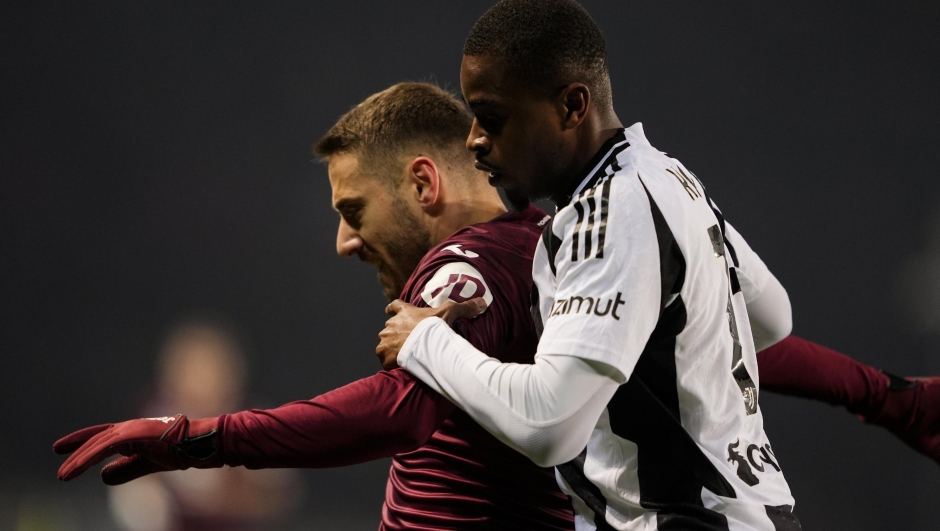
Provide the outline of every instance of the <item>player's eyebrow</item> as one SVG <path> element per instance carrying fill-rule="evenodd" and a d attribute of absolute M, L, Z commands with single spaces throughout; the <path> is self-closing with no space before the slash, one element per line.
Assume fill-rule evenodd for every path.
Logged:
<path fill-rule="evenodd" d="M 353 210 L 358 208 L 362 208 L 365 204 L 365 200 L 361 198 L 342 198 L 336 202 L 333 206 L 334 210 L 338 212 Z"/>
<path fill-rule="evenodd" d="M 476 108 L 490 106 L 496 106 L 500 103 L 498 101 L 492 98 L 486 97 L 478 97 L 469 100 L 465 100 L 466 103 L 471 109 Z"/>

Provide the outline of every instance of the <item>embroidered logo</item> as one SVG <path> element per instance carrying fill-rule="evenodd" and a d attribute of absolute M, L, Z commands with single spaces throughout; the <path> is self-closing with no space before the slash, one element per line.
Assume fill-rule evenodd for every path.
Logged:
<path fill-rule="evenodd" d="M 422 298 L 430 307 L 439 307 L 449 300 L 458 303 L 478 297 L 483 297 L 488 306 L 492 303 L 493 297 L 481 273 L 469 263 L 463 262 L 451 262 L 440 267 L 425 285 L 421 293 Z"/>
<path fill-rule="evenodd" d="M 460 249 L 461 244 L 455 244 L 446 247 L 442 250 L 450 251 L 458 255 L 470 258 L 476 258 L 480 255 L 472 251 Z"/>

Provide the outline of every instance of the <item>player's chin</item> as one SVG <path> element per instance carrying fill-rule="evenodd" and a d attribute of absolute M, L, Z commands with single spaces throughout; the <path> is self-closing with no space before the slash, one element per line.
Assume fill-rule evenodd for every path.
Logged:
<path fill-rule="evenodd" d="M 377 276 L 379 282 L 382 287 L 384 296 L 391 302 L 399 298 L 403 287 L 395 280 L 393 275 L 389 272 L 380 270 Z"/>
<path fill-rule="evenodd" d="M 540 173 L 527 167 L 523 167 L 510 172 L 502 173 L 500 181 L 500 185 L 507 193 L 511 193 L 519 197 L 524 197 L 530 199 L 536 198 L 542 194 L 546 184 Z"/>
<path fill-rule="evenodd" d="M 487 180 L 489 185 L 495 187 L 504 187 L 504 183 L 506 180 L 505 175 L 502 171 L 490 171 L 487 175 Z"/>

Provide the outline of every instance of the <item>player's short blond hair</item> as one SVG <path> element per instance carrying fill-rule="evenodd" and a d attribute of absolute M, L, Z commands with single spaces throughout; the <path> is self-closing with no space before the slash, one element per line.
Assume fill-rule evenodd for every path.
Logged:
<path fill-rule="evenodd" d="M 433 84 L 418 82 L 402 82 L 371 96 L 339 118 L 336 123 L 313 147 L 314 153 L 324 161 L 335 155 L 349 153 L 357 157 L 364 172 L 397 186 L 400 173 L 402 156 L 428 155 L 438 163 L 447 162 L 471 167 L 472 156 L 464 145 L 472 124 L 472 118 L 460 100 L 450 93 Z"/>

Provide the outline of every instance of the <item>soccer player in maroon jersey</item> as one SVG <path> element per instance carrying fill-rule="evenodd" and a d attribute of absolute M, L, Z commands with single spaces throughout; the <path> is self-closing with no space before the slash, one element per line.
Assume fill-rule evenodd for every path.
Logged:
<path fill-rule="evenodd" d="M 188 419 L 182 415 L 95 426 L 74 433 L 55 443 L 57 453 L 73 453 L 60 469 L 59 479 L 70 480 L 113 454 L 124 455 L 101 470 L 104 483 L 120 484 L 149 473 L 179 469 L 229 466 L 266 467 L 334 467 L 392 456 L 381 529 L 571 529 L 571 507 L 556 486 L 553 474 L 500 443 L 454 406 L 401 369 L 382 372 L 307 401 L 299 401 L 271 410 L 253 410 L 207 419 Z M 532 253 L 547 216 L 535 207 L 508 213 L 482 174 L 472 168 L 472 156 L 462 147 L 471 121 L 459 101 L 429 84 L 403 83 L 373 96 L 345 115 L 317 145 L 317 152 L 329 161 L 334 206 L 341 216 L 336 249 L 343 256 L 357 256 L 375 266 L 386 294 L 424 307 L 482 297 L 489 305 L 480 317 L 455 323 L 459 331 L 478 348 L 502 360 L 531 364 L 537 341 L 528 306 Z M 763 388 L 828 401 L 886 425 L 919 450 L 937 460 L 935 414 L 922 404 L 931 386 L 898 379 L 894 383 L 912 389 L 894 393 L 890 377 L 821 346 L 792 336 L 758 354 Z"/>
<path fill-rule="evenodd" d="M 392 456 L 380 529 L 572 529 L 571 503 L 557 488 L 552 470 L 542 469 L 494 438 L 461 411 L 402 369 L 380 372 L 320 396 L 266 411 L 252 410 L 203 420 L 174 416 L 86 428 L 60 440 L 54 447 L 58 453 L 74 452 L 60 470 L 59 477 L 68 481 L 115 452 L 126 455 L 102 469 L 104 483 L 119 484 L 154 471 L 243 465 L 249 468 L 286 467 L 336 467 Z M 336 252 L 345 257 L 356 256 L 374 266 L 388 299 L 400 297 L 422 307 L 482 296 L 490 305 L 481 317 L 460 323 L 459 329 L 475 346 L 505 361 L 532 363 L 537 339 L 528 309 L 531 257 L 547 214 L 534 207 L 508 213 L 495 189 L 490 187 L 463 145 L 472 120 L 458 99 L 434 86 L 405 82 L 372 96 L 345 115 L 314 147 L 318 155 L 328 161 L 333 205 L 340 215 Z"/>

